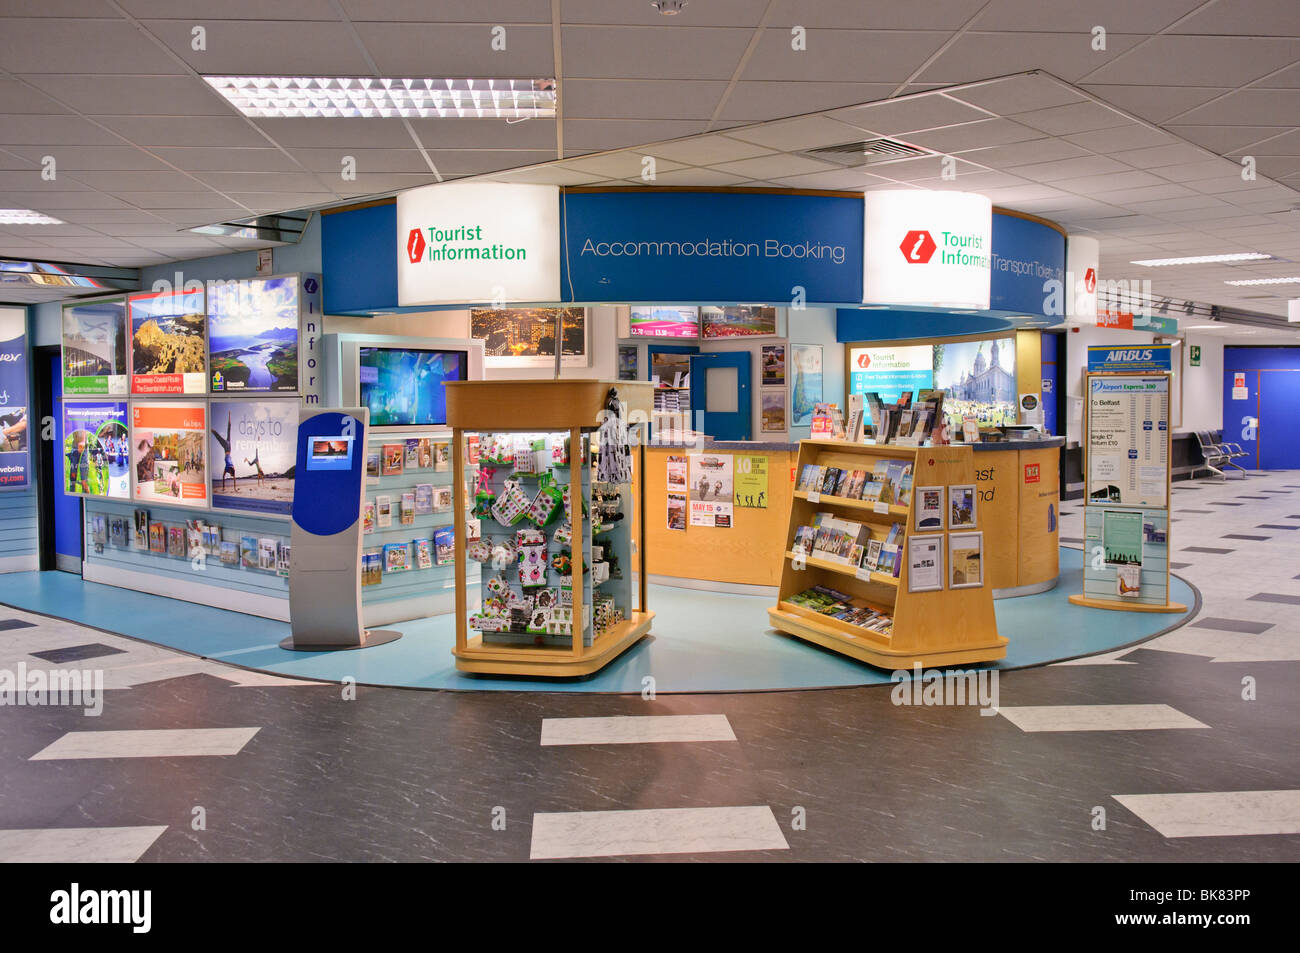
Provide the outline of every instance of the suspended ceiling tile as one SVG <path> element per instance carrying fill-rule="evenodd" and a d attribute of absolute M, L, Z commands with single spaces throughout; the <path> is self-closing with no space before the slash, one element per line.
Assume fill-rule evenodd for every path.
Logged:
<path fill-rule="evenodd" d="M 43 91 L 80 113 L 97 116 L 143 115 L 166 116 L 230 116 L 234 110 L 222 97 L 200 80 L 181 76 L 80 75 L 31 75 L 24 78 Z"/>
<path fill-rule="evenodd" d="M 854 126 L 822 116 L 808 116 L 795 119 L 767 123 L 751 129 L 739 129 L 732 132 L 729 137 L 765 147 L 790 152 L 853 142 L 862 139 L 862 130 Z"/>
<path fill-rule="evenodd" d="M 644 156 L 635 150 L 579 159 L 570 159 L 563 164 L 564 168 L 586 174 L 596 175 L 603 179 L 639 179 L 647 167 Z M 682 167 L 681 165 L 664 159 L 654 159 L 655 172 L 668 172 Z"/>
<path fill-rule="evenodd" d="M 691 165 L 711 165 L 772 154 L 773 150 L 753 143 L 740 140 L 729 135 L 716 134 L 709 136 L 689 139 L 678 142 L 661 143 L 647 147 L 646 153 Z"/>
<path fill-rule="evenodd" d="M 337 177 L 328 183 L 340 196 L 366 195 L 395 192 L 435 184 L 437 180 L 431 171 L 420 174 L 380 173 L 359 173 L 355 180 L 341 181 Z"/>
<path fill-rule="evenodd" d="M 767 23 L 788 28 L 798 24 L 810 28 L 877 30 L 925 30 L 948 31 L 958 29 L 977 12 L 987 0 L 931 0 L 923 5 L 900 3 L 864 3 L 859 0 L 819 0 L 815 3 L 808 3 L 803 0 L 777 0 Z"/>
<path fill-rule="evenodd" d="M 741 176 L 758 179 L 782 177 L 798 174 L 833 170 L 834 166 L 797 156 L 784 155 L 778 156 L 759 157 L 715 165 L 716 170 Z"/>
<path fill-rule="evenodd" d="M 561 10 L 564 24 L 604 24 L 637 25 L 657 27 L 680 20 L 693 27 L 717 26 L 722 27 L 756 27 L 768 5 L 767 0 L 709 0 L 689 3 L 689 8 L 681 17 L 665 18 L 647 3 L 612 3 L 607 0 L 563 0 Z M 549 6 L 544 2 L 533 4 L 545 10 L 549 22 Z M 361 0 L 349 0 L 355 4 Z"/>
<path fill-rule="evenodd" d="M 1170 31 L 1176 33 L 1223 35 L 1239 34 L 1252 35 L 1300 37 L 1300 7 L 1291 0 L 1235 0 L 1231 3 L 1211 4 Z"/>
<path fill-rule="evenodd" d="M 775 81 L 751 81 L 738 82 L 726 100 L 720 115 L 720 119 L 753 122 L 835 108 L 883 99 L 893 92 L 895 84 Z"/>
<path fill-rule="evenodd" d="M 522 167 L 548 161 L 555 157 L 552 152 L 519 150 L 437 150 L 429 149 L 428 154 L 441 175 L 456 175 L 479 174 L 490 171 Z"/>
<path fill-rule="evenodd" d="M 161 192 L 141 193 L 132 196 L 132 203 L 141 208 L 152 209 L 173 209 L 222 207 L 226 202 L 230 202 L 233 197 L 224 197 L 213 191 L 181 192 Z"/>
<path fill-rule="evenodd" d="M 1014 167 L 1015 173 L 1025 178 L 1038 182 L 1054 182 L 1089 175 L 1130 171 L 1128 167 L 1108 157 L 1096 155 L 1090 155 L 1081 157 L 1062 159 Z"/>
<path fill-rule="evenodd" d="M 1200 162 L 1206 159 L 1205 151 L 1195 146 L 1183 144 L 1177 144 L 1140 149 L 1117 151 L 1106 151 L 1110 157 L 1138 169 L 1146 169 L 1177 164 Z"/>
<path fill-rule="evenodd" d="M 70 145 L 121 145 L 121 140 L 98 125 L 76 116 L 10 114 L 0 116 L 0 137 L 5 145 L 24 145 L 47 146 Z"/>
<path fill-rule="evenodd" d="M 1248 126 L 1276 123 L 1279 119 L 1300 117 L 1300 89 L 1240 89 L 1207 104 L 1192 110 L 1179 117 L 1179 123 Z M 1300 55 L 1300 41 L 1297 41 L 1297 55 Z"/>
<path fill-rule="evenodd" d="M 42 18 L 5 18 L 0 34 L 0 62 L 7 71 L 16 74 L 40 73 L 75 74 L 95 73 L 112 74 L 148 72 L 158 74 L 179 74 L 182 68 L 160 53 L 157 46 L 127 21 L 120 19 L 64 19 L 53 27 Z M 188 47 L 189 23 L 185 28 Z"/>
<path fill-rule="evenodd" d="M 270 173 L 299 171 L 299 167 L 293 160 L 278 149 L 268 147 L 262 148 L 255 147 L 235 148 L 182 147 L 178 148 L 152 147 L 152 151 L 161 159 L 185 171 L 194 173 L 205 172 L 263 172 Z"/>
<path fill-rule="evenodd" d="M 1182 85 L 1181 80 L 1190 85 L 1238 87 L 1293 62 L 1296 55 L 1295 40 L 1278 38 L 1171 35 L 1153 36 L 1133 55 L 1112 60 L 1086 77 L 1089 84 L 1129 84 Z"/>
<path fill-rule="evenodd" d="M 316 175 L 304 172 L 292 173 L 232 172 L 203 172 L 194 174 L 203 185 L 225 193 L 238 192 L 271 192 L 318 191 L 324 188 L 332 188 L 336 181 L 342 181 L 338 170 L 332 176 Z"/>
<path fill-rule="evenodd" d="M 946 95 L 1003 116 L 1064 105 L 1084 100 L 1078 91 L 1064 85 L 1046 73 L 1015 76 L 974 86 L 968 89 L 956 89 Z"/>
<path fill-rule="evenodd" d="M 163 171 L 167 169 L 165 163 L 139 148 L 125 145 L 109 146 L 77 146 L 66 145 L 57 147 L 9 146 L 10 151 L 23 157 L 26 162 L 26 168 L 38 167 L 45 155 L 53 155 L 56 161 L 56 170 L 72 172 L 97 171 L 101 172 L 120 171 Z"/>
<path fill-rule="evenodd" d="M 725 187 L 743 185 L 748 181 L 745 177 L 730 174 L 711 169 L 692 168 L 688 167 L 665 172 L 659 172 L 653 184 L 659 186 Z"/>
<path fill-rule="evenodd" d="M 783 80 L 837 82 L 901 83 L 948 38 L 943 32 L 882 32 L 840 29 L 806 31 L 807 50 L 794 50 L 791 46 L 791 34 L 788 28 L 765 29 L 742 75 L 743 80 Z"/>
<path fill-rule="evenodd" d="M 703 120 L 676 121 L 670 120 L 611 120 L 605 121 L 573 118 L 567 114 L 562 126 L 566 151 L 577 149 L 588 151 L 596 151 L 664 141 L 705 132 L 709 123 Z"/>
<path fill-rule="evenodd" d="M 838 110 L 832 114 L 837 119 L 874 133 L 891 136 L 985 120 L 992 118 L 987 111 L 939 94 L 930 93 L 907 98 Z"/>
<path fill-rule="evenodd" d="M 1185 125 L 1180 122 L 1166 127 L 1173 133 L 1221 155 L 1233 153 L 1256 142 L 1271 139 L 1290 131 L 1294 127 L 1277 125 L 1261 126 Z"/>
<path fill-rule="evenodd" d="M 1083 84 L 1083 88 L 1106 102 L 1153 122 L 1162 123 L 1229 91 L 1229 87 L 1214 87 L 1187 85 L 1161 85 L 1139 84 L 1134 85 L 1098 84 L 1092 82 Z"/>
<path fill-rule="evenodd" d="M 274 20 L 211 20 L 203 22 L 206 32 L 206 49 L 192 49 L 193 17 L 178 20 L 150 19 L 142 21 L 144 26 L 193 70 L 203 75 L 301 75 L 368 76 L 373 74 L 344 23 L 338 22 Z M 135 62 L 172 62 L 159 50 L 151 45 L 150 56 Z"/>
<path fill-rule="evenodd" d="M 136 145 L 171 147 L 199 146 L 224 148 L 235 147 L 266 147 L 269 143 L 245 118 L 233 116 L 227 117 L 119 117 L 111 120 L 113 130 Z M 120 144 L 120 140 L 113 138 L 110 142 Z"/>
<path fill-rule="evenodd" d="M 408 121 L 424 146 L 431 148 L 519 149 L 554 149 L 556 141 L 556 120 L 542 118 L 513 121 L 499 119 L 459 118 L 412 119 Z"/>
<path fill-rule="evenodd" d="M 1202 4 L 1205 0 L 1145 0 L 1141 3 L 1134 3 L 1130 0 L 1091 0 L 1085 5 L 1045 4 L 1039 0 L 991 0 L 974 23 L 973 29 L 1013 32 L 1036 31 L 1076 31 L 1090 37 L 1093 25 L 1103 24 L 1109 33 L 1156 33 Z"/>
<path fill-rule="evenodd" d="M 1054 160 L 1091 156 L 1092 152 L 1080 146 L 1057 139 L 1044 138 L 1009 145 L 957 151 L 952 153 L 969 161 L 1001 168 L 1011 168 Z"/>
<path fill-rule="evenodd" d="M 1132 121 L 1115 110 L 1090 101 L 1080 102 L 1017 114 L 1012 117 L 1018 122 L 1046 133 L 1063 136 L 1129 125 Z"/>
<path fill-rule="evenodd" d="M 67 110 L 41 92 L 27 84 L 14 79 L 0 78 L 0 114 L 32 114 L 47 115 L 66 114 Z"/>
<path fill-rule="evenodd" d="M 1101 65 L 1113 61 L 1138 43 L 1142 36 L 1112 33 L 1108 35 L 1106 52 L 1098 52 L 1091 49 L 1090 33 L 967 33 L 962 35 L 916 78 L 920 81 L 947 84 L 965 83 L 993 72 L 1003 75 L 1037 69 L 1042 69 L 1068 82 L 1074 82 Z"/>
<path fill-rule="evenodd" d="M 1272 137 L 1263 141 L 1254 142 L 1249 145 L 1249 153 L 1258 156 L 1289 156 L 1300 155 L 1300 130 L 1293 129 L 1281 135 Z"/>
<path fill-rule="evenodd" d="M 565 118 L 599 118 L 622 119 L 632 115 L 647 119 L 709 119 L 728 84 L 720 81 L 631 80 L 579 80 L 564 80 L 562 93 Z"/>
<path fill-rule="evenodd" d="M 581 173 L 557 166 L 543 166 L 531 169 L 507 170 L 495 175 L 501 181 L 543 184 L 552 184 L 564 186 L 576 186 L 591 185 L 604 179 L 600 176 Z"/>
<path fill-rule="evenodd" d="M 949 153 L 957 149 L 1008 144 L 1042 138 L 1042 133 L 1008 119 L 997 118 L 915 133 L 909 133 L 906 138 L 910 143 L 941 152 Z"/>
<path fill-rule="evenodd" d="M 1123 151 L 1175 144 L 1177 139 L 1157 129 L 1150 128 L 1137 122 L 1130 122 L 1126 125 L 1084 133 L 1065 136 L 1063 140 L 1099 152 Z"/>
<path fill-rule="evenodd" d="M 475 24 L 357 22 L 355 28 L 381 75 L 393 77 L 464 77 L 491 76 L 525 78 L 553 77 L 555 72 L 551 26 L 515 24 L 507 26 L 506 50 L 493 51 L 493 21 Z M 358 76 L 373 75 L 364 66 Z M 330 75 L 350 75 L 345 72 L 331 72 Z"/>
<path fill-rule="evenodd" d="M 428 164 L 419 150 L 413 148 L 405 149 L 356 149 L 352 150 L 321 148 L 317 149 L 292 149 L 291 156 L 307 170 L 338 177 L 347 166 L 351 166 L 359 173 L 381 173 L 430 174 Z M 345 164 L 348 157 L 353 161 Z"/>
<path fill-rule="evenodd" d="M 412 148 L 415 144 L 400 120 L 377 118 L 332 118 L 308 120 L 285 118 L 255 120 L 256 125 L 274 142 L 290 150 L 297 147 L 320 148 Z"/>
<path fill-rule="evenodd" d="M 1155 167 L 1150 171 L 1168 180 L 1174 182 L 1191 183 L 1212 179 L 1221 180 L 1240 180 L 1241 166 L 1227 159 L 1207 159 L 1202 161 Z"/>
<path fill-rule="evenodd" d="M 151 171 L 147 172 L 127 171 L 106 171 L 102 172 L 85 171 L 76 173 L 77 180 L 92 188 L 112 194 L 133 193 L 144 193 L 160 191 L 193 192 L 209 192 L 204 183 L 183 173 L 171 171 Z"/>
<path fill-rule="evenodd" d="M 753 34 L 751 29 L 703 28 L 675 25 L 633 28 L 614 26 L 566 26 L 562 29 L 564 78 L 585 78 L 658 79 L 666 77 L 701 80 L 730 80 Z M 551 48 L 551 31 L 544 30 L 544 45 L 549 56 Z"/>
<path fill-rule="evenodd" d="M 44 192 L 34 195 L 29 192 L 0 192 L 0 207 L 28 207 L 51 214 L 55 217 L 62 218 L 59 209 L 120 209 L 129 207 L 127 203 L 117 198 L 90 190 L 77 191 L 70 190 L 66 192 Z"/>

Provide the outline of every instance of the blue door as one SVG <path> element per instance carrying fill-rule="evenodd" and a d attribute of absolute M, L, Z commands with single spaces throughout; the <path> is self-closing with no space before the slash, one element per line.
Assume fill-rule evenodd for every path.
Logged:
<path fill-rule="evenodd" d="M 1249 457 L 1236 461 L 1248 469 L 1259 468 L 1257 438 L 1259 372 L 1254 370 L 1244 371 L 1229 371 L 1224 372 L 1223 395 L 1222 440 L 1232 443 L 1238 443 Z M 1246 395 L 1234 397 L 1233 387 L 1238 374 L 1243 375 Z"/>
<path fill-rule="evenodd" d="M 50 379 L 53 399 L 51 404 L 57 421 L 52 473 L 48 478 L 54 481 L 53 507 L 55 559 L 57 568 L 80 573 L 83 555 L 82 504 L 81 497 L 65 493 L 63 447 L 64 449 L 63 418 L 61 408 L 62 386 L 62 368 L 59 353 L 51 355 Z"/>
<path fill-rule="evenodd" d="M 746 350 L 693 355 L 691 359 L 690 392 L 691 407 L 699 420 L 699 412 L 703 411 L 703 432 L 717 440 L 747 441 L 752 439 L 752 408 L 751 353 Z"/>
<path fill-rule="evenodd" d="M 1300 403 L 1300 371 L 1279 369 L 1258 371 L 1259 385 L 1259 426 L 1257 436 L 1259 468 L 1267 470 L 1300 469 L 1300 423 L 1296 416 Z"/>

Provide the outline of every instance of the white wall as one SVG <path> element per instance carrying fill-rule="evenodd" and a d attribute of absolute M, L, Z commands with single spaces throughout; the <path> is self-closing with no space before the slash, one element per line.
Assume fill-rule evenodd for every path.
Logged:
<path fill-rule="evenodd" d="M 1182 382 L 1183 415 L 1180 430 L 1188 431 L 1201 430 L 1218 430 L 1222 428 L 1224 361 L 1224 345 L 1222 337 L 1187 334 L 1182 350 L 1184 367 Z M 1191 345 L 1199 345 L 1201 349 L 1201 363 L 1199 367 L 1192 367 L 1188 365 L 1187 351 Z"/>

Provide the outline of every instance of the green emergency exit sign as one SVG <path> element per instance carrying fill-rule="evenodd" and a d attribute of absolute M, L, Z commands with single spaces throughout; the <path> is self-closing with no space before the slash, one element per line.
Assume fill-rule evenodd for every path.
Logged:
<path fill-rule="evenodd" d="M 1201 347 L 1197 345 L 1189 345 L 1189 355 L 1190 365 L 1194 367 L 1199 367 L 1201 364 Z"/>

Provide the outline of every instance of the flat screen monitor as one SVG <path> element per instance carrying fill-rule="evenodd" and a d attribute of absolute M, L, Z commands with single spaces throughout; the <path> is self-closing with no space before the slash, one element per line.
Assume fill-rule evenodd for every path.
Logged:
<path fill-rule="evenodd" d="M 368 408 L 372 428 L 446 425 L 446 395 L 442 385 L 448 381 L 467 380 L 468 351 L 410 349 L 383 347 L 361 347 L 359 354 L 359 400 Z"/>
<path fill-rule="evenodd" d="M 645 306 L 637 305 L 630 309 L 630 335 L 660 338 L 699 338 L 699 309 L 695 307 L 683 307 Z"/>
<path fill-rule="evenodd" d="M 309 436 L 307 470 L 349 470 L 351 466 L 352 452 L 354 439 L 353 435 L 333 434 L 329 435 Z"/>

